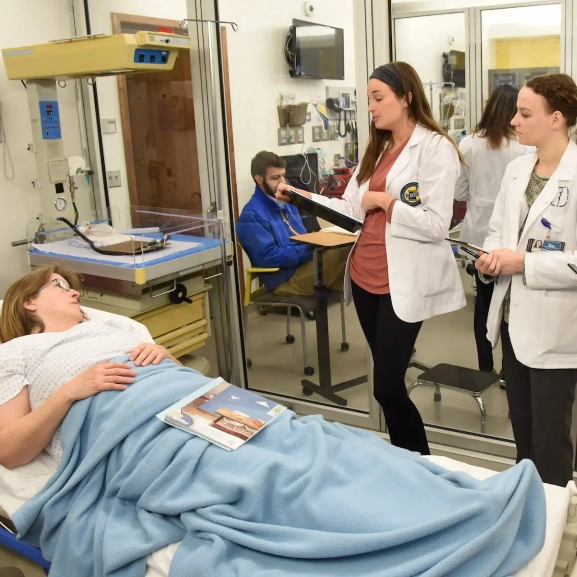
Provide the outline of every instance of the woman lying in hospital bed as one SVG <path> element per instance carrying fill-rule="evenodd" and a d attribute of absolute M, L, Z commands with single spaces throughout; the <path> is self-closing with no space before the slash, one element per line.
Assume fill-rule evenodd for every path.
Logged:
<path fill-rule="evenodd" d="M 194 371 L 180 366 L 164 348 L 155 345 L 143 326 L 111 314 L 99 320 L 80 308 L 77 276 L 56 266 L 36 270 L 13 285 L 6 294 L 0 324 L 0 456 L 4 482 L 43 459 L 43 449 L 60 465 L 42 489 L 10 514 L 23 539 L 41 547 L 56 576 L 145 575 L 147 556 L 157 551 L 148 568 L 174 577 L 295 575 L 299 577 L 370 576 L 378 577 L 425 576 L 539 576 L 551 574 L 564 526 L 569 496 L 562 488 L 543 487 L 531 462 L 525 462 L 481 482 L 388 444 L 374 434 L 324 422 L 319 416 L 299 419 L 289 410 L 238 451 L 228 452 L 159 421 L 154 415 L 209 381 Z M 543 546 L 553 538 L 553 548 Z"/>

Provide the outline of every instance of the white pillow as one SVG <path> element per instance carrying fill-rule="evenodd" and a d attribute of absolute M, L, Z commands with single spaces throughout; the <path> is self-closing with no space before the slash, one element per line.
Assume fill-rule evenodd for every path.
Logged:
<path fill-rule="evenodd" d="M 114 318 L 119 326 L 136 333 L 141 338 L 142 342 L 147 342 L 154 343 L 153 339 L 145 325 L 127 317 L 104 311 L 83 306 L 82 309 L 89 319 L 99 319 Z M 0 314 L 2 309 L 3 300 L 0 300 Z"/>

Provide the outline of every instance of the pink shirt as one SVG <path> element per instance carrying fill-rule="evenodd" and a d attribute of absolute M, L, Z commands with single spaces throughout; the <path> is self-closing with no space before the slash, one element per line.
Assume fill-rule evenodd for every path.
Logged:
<path fill-rule="evenodd" d="M 367 212 L 362 230 L 358 241 L 351 256 L 350 269 L 351 278 L 360 287 L 373 294 L 386 294 L 390 292 L 385 234 L 387 223 L 390 221 L 395 200 L 392 201 L 386 214 L 381 208 Z M 369 182 L 369 190 L 386 192 L 386 180 L 390 170 L 406 145 L 406 143 L 393 153 L 384 153 L 378 165 Z"/>

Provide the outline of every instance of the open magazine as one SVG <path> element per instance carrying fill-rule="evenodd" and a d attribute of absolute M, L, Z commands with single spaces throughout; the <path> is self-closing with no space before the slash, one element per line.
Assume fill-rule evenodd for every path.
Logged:
<path fill-rule="evenodd" d="M 286 407 L 247 390 L 239 388 L 226 382 L 222 378 L 217 378 L 198 390 L 179 401 L 155 416 L 170 425 L 199 436 L 227 450 L 236 450 L 278 416 Z"/>

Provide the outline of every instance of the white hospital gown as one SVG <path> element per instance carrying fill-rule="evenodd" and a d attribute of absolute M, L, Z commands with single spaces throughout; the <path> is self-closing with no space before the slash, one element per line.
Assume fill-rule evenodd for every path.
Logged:
<path fill-rule="evenodd" d="M 145 328 L 132 320 L 112 317 L 105 320 L 89 320 L 81 323 L 69 330 L 62 332 L 42 333 L 23 336 L 0 345 L 0 405 L 10 401 L 27 385 L 31 410 L 37 409 L 54 391 L 80 373 L 100 362 L 123 354 L 144 342 L 152 342 Z M 59 428 L 45 449 L 58 463 L 62 457 L 61 433 Z"/>

